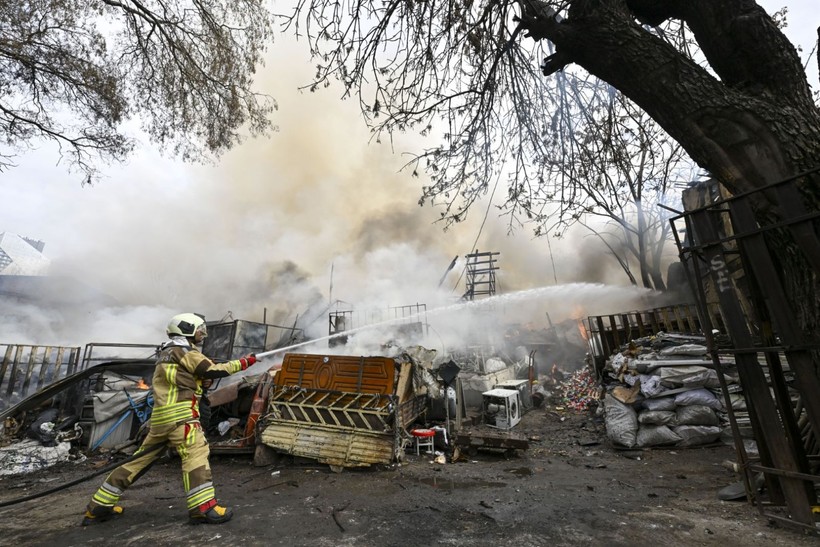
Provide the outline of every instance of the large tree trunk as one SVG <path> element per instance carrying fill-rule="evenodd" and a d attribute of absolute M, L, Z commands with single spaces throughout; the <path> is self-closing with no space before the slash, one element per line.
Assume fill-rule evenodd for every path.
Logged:
<path fill-rule="evenodd" d="M 820 113 L 814 104 L 797 53 L 762 8 L 747 0 L 689 0 L 682 2 L 651 0 L 573 0 L 568 18 L 560 22 L 540 3 L 527 1 L 524 21 L 534 38 L 548 38 L 557 46 L 556 56 L 545 63 L 545 73 L 558 70 L 572 61 L 620 90 L 653 117 L 679 143 L 699 165 L 712 173 L 734 194 L 750 191 L 816 167 L 820 162 Z M 802 244 L 783 234 L 779 247 L 784 284 L 803 328 L 815 333 L 820 324 L 820 307 L 816 297 L 818 286 L 815 274 L 794 247 Z M 636 15 L 653 24 L 669 18 L 683 19 L 694 33 L 719 79 L 646 30 L 635 21 Z M 769 221 L 795 214 L 785 210 L 786 201 L 772 191 L 756 203 L 756 215 Z M 807 211 L 817 211 L 820 176 L 812 175 L 800 183 L 803 205 Z"/>
<path fill-rule="evenodd" d="M 744 192 L 814 167 L 820 156 L 820 115 L 814 105 L 795 50 L 760 7 L 745 11 L 741 9 L 742 0 L 715 2 L 711 0 L 690 0 L 673 4 L 686 6 L 687 14 L 680 14 L 693 29 L 720 80 L 667 44 L 641 28 L 623 2 L 616 0 L 574 0 L 569 18 L 562 22 L 543 25 L 550 32 L 544 32 L 562 54 L 618 89 L 639 105 L 685 148 L 693 159 L 721 179 L 732 193 Z M 716 4 L 723 4 L 722 13 L 714 13 Z"/>
<path fill-rule="evenodd" d="M 667 287 L 664 281 L 662 272 L 660 270 L 660 260 L 652 260 L 650 267 L 650 275 L 652 279 L 655 290 L 660 291 L 665 291 Z"/>
<path fill-rule="evenodd" d="M 757 190 L 815 168 L 820 164 L 820 112 L 814 104 L 798 55 L 767 14 L 751 0 L 572 0 L 568 18 L 561 22 L 545 10 L 536 14 L 535 35 L 550 38 L 557 46 L 556 54 L 544 62 L 545 74 L 574 62 L 619 89 L 655 119 L 699 165 L 714 174 L 733 195 Z M 756 219 L 744 219 L 743 203 L 732 203 L 733 221 L 742 220 L 745 252 L 754 253 L 761 272 L 746 270 L 761 291 L 761 308 L 768 308 L 785 345 L 797 348 L 813 345 L 820 322 L 820 250 L 816 221 L 765 232 L 766 245 L 752 235 L 757 227 L 816 213 L 820 199 L 820 175 L 814 173 L 790 185 L 755 193 L 752 205 Z M 777 408 L 770 398 L 771 389 L 752 355 L 738 354 L 745 389 L 749 387 L 756 433 L 768 466 L 808 471 L 802 443 L 795 441 L 795 418 L 788 395 L 781 390 Z M 681 19 L 692 29 L 717 78 L 637 24 L 635 18 L 655 24 L 669 18 Z M 799 354 L 792 350 L 787 354 L 815 436 L 820 432 L 818 396 L 820 368 L 817 352 Z M 815 522 L 809 507 L 817 503 L 812 483 L 780 479 L 792 519 L 810 526 Z M 755 345 L 735 300 L 722 291 L 721 308 L 729 313 L 728 330 L 741 349 Z M 718 237 L 709 211 L 692 216 L 697 231 L 707 238 Z M 717 239 L 710 241 L 705 250 L 719 260 Z M 778 304 L 786 298 L 792 313 Z M 784 451 L 783 438 L 793 443 Z M 784 291 L 778 291 L 777 275 Z"/>

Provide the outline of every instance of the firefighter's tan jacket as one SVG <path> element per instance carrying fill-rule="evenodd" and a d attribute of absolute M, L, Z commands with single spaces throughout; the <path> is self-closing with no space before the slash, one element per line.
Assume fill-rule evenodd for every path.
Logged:
<path fill-rule="evenodd" d="M 151 426 L 158 426 L 184 423 L 199 420 L 199 399 L 202 394 L 202 379 L 213 379 L 230 375 L 242 370 L 241 362 L 237 360 L 216 364 L 195 348 L 191 346 L 185 338 L 176 337 L 162 345 L 152 381 L 154 406 L 150 420 Z"/>

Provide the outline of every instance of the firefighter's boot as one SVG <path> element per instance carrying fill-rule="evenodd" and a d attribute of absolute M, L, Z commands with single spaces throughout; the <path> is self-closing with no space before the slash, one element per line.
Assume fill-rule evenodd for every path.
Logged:
<path fill-rule="evenodd" d="M 122 514 L 124 510 L 121 506 L 116 505 L 112 506 L 99 506 L 99 505 L 93 508 L 87 508 L 82 522 L 82 526 L 104 522 Z"/>
<path fill-rule="evenodd" d="M 192 524 L 220 524 L 229 521 L 233 515 L 233 511 L 229 508 L 218 505 L 215 499 L 201 506 L 197 510 L 189 512 L 189 522 Z"/>

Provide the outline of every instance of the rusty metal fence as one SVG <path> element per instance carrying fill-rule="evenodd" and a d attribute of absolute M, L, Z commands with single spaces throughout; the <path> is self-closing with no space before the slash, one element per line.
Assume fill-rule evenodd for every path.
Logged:
<path fill-rule="evenodd" d="M 623 346 L 633 340 L 657 334 L 661 332 L 674 333 L 700 334 L 704 331 L 696 304 L 678 304 L 653 309 L 587 317 L 582 321 L 596 373 L 599 377 L 606 360 Z M 711 303 L 707 308 L 711 324 L 720 329 L 724 327 L 719 307 Z"/>
<path fill-rule="evenodd" d="M 0 352 L 3 356 L 0 366 L 0 410 L 9 406 L 55 381 L 77 372 L 80 365 L 80 347 L 72 347 L 0 344 Z"/>
<path fill-rule="evenodd" d="M 766 518 L 817 533 L 817 486 L 820 482 L 820 376 L 818 362 L 820 346 L 816 333 L 803 331 L 788 298 L 785 284 L 794 281 L 784 275 L 784 247 L 793 250 L 786 260 L 801 260 L 808 280 L 820 277 L 820 242 L 815 227 L 820 212 L 805 210 L 799 189 L 816 187 L 818 168 L 756 191 L 734 196 L 724 195 L 715 200 L 713 190 L 707 196 L 701 188 L 692 189 L 686 212 L 671 219 L 680 256 L 697 299 L 698 315 L 719 379 L 723 380 L 721 357 L 733 360 L 737 366 L 758 451 L 749 454 L 739 434 L 739 426 L 729 403 L 726 382 L 722 385 L 738 458 L 742 468 L 748 498 Z M 773 205 L 781 213 L 765 222 L 754 214 L 755 207 L 764 202 Z M 730 347 L 718 346 L 711 332 L 716 327 L 730 337 Z M 716 304 L 720 307 L 722 325 L 714 324 L 714 315 L 706 310 Z M 765 488 L 758 488 L 760 475 L 765 479 Z M 809 292 L 810 298 L 817 302 L 818 295 Z"/>
<path fill-rule="evenodd" d="M 341 310 L 328 312 L 329 326 L 328 335 L 336 335 L 349 330 L 354 330 L 373 325 L 385 323 L 395 325 L 400 331 L 409 327 L 417 330 L 419 334 L 428 332 L 427 317 L 427 304 L 416 303 L 411 305 L 391 306 L 385 309 L 349 310 Z"/>
<path fill-rule="evenodd" d="M 58 346 L 11 344 L 0 344 L 0 354 L 2 358 L 0 365 L 0 410 L 3 410 L 55 382 L 97 364 L 104 362 L 121 361 L 152 356 L 157 350 L 157 345 L 133 344 L 91 343 L 84 346 Z"/>

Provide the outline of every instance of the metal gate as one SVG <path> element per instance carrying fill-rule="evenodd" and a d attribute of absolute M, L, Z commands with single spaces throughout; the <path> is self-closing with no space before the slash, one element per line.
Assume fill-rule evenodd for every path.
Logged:
<path fill-rule="evenodd" d="M 0 365 L 0 410 L 7 408 L 30 396 L 53 383 L 97 364 L 151 358 L 158 352 L 158 346 L 145 344 L 89 343 L 82 348 L 78 346 L 74 347 L 11 344 L 0 344 L 0 354 L 2 358 Z"/>
<path fill-rule="evenodd" d="M 677 245 L 691 286 L 695 292 L 702 329 L 725 394 L 738 457 L 743 469 L 748 499 L 768 518 L 816 532 L 816 516 L 812 511 L 817 504 L 815 485 L 819 482 L 820 456 L 820 375 L 818 371 L 819 344 L 817 334 L 803 332 L 789 303 L 780 275 L 775 243 L 790 240 L 806 265 L 809 279 L 820 274 L 820 242 L 814 228 L 820 212 L 804 210 L 798 184 L 811 184 L 807 177 L 820 169 L 816 169 L 756 191 L 736 196 L 719 195 L 714 199 L 715 187 L 699 187 L 686 192 L 686 212 L 671 219 Z M 751 458 L 742 442 L 737 421 L 731 408 L 720 359 L 722 355 L 735 360 L 746 400 L 759 456 Z M 754 205 L 764 202 L 777 203 L 782 217 L 764 224 L 753 213 Z M 715 327 L 724 328 L 731 341 L 731 348 L 718 347 L 712 332 Z M 719 305 L 724 326 L 712 325 L 713 314 L 706 311 L 715 303 Z M 761 472 L 765 479 L 765 490 L 756 488 L 755 479 Z"/>
<path fill-rule="evenodd" d="M 661 332 L 674 333 L 699 333 L 703 332 L 698 309 L 694 304 L 680 304 L 655 309 L 597 316 L 590 316 L 582 321 L 594 366 L 596 375 L 600 379 L 606 360 L 623 346 L 633 340 Z M 708 309 L 711 324 L 723 329 L 723 322 L 717 305 L 710 305 Z"/>
<path fill-rule="evenodd" d="M 0 344 L 0 353 L 3 357 L 0 366 L 0 410 L 9 407 L 31 394 L 46 386 L 79 370 L 80 347 L 72 347 Z"/>

